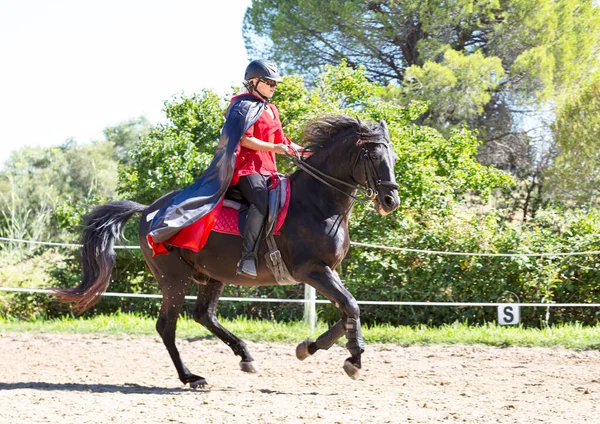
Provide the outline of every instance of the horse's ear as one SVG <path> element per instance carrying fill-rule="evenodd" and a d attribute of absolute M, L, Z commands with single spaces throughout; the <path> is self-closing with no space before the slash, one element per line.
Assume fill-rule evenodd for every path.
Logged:
<path fill-rule="evenodd" d="M 389 133 L 386 121 L 383 118 L 380 122 L 380 125 L 386 134 L 390 134 Z"/>
<path fill-rule="evenodd" d="M 361 129 L 363 125 L 362 122 L 358 116 L 356 116 L 356 120 L 358 125 L 359 130 Z"/>
<path fill-rule="evenodd" d="M 382 119 L 380 122 L 380 127 L 382 128 L 385 135 L 389 140 L 390 138 L 390 136 L 386 121 Z"/>

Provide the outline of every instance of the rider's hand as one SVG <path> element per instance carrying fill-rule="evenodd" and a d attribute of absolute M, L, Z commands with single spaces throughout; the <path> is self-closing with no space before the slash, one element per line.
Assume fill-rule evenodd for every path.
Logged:
<path fill-rule="evenodd" d="M 274 153 L 279 154 L 286 154 L 288 153 L 288 149 L 286 145 L 282 144 L 275 144 L 274 147 Z"/>

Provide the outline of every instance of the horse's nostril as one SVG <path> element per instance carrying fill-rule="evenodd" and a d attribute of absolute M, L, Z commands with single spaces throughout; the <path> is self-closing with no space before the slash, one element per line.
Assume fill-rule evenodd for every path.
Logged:
<path fill-rule="evenodd" d="M 391 195 L 387 195 L 384 197 L 384 201 L 385 205 L 389 207 L 394 205 L 394 199 Z"/>

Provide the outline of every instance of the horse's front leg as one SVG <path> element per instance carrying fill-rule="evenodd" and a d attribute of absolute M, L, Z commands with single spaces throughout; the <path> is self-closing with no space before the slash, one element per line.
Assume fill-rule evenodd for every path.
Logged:
<path fill-rule="evenodd" d="M 343 319 L 337 323 L 319 337 L 316 342 L 305 341 L 298 346 L 297 355 L 299 359 L 303 359 L 320 349 L 328 349 L 345 333 L 347 340 L 346 347 L 352 356 L 344 362 L 344 369 L 351 378 L 356 379 L 361 367 L 361 355 L 364 351 L 364 343 L 360 323 L 360 312 L 357 302 L 343 285 L 337 273 L 326 266 L 323 270 L 310 272 L 305 280 L 307 284 L 312 286 L 342 311 Z"/>
<path fill-rule="evenodd" d="M 346 330 L 344 324 L 345 320 L 344 318 L 331 327 L 314 341 L 309 338 L 299 344 L 296 349 L 296 355 L 298 359 L 303 360 L 314 354 L 319 350 L 328 350 L 338 340 L 344 335 Z"/>

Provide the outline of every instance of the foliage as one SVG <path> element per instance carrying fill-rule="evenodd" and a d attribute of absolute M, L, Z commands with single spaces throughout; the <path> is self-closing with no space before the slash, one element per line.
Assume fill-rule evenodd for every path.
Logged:
<path fill-rule="evenodd" d="M 40 240 L 48 237 L 51 211 L 49 205 L 50 201 L 47 196 L 42 197 L 40 204 L 34 205 L 28 207 L 26 202 L 21 193 L 22 187 L 16 183 L 17 178 L 12 175 L 8 175 L 7 178 L 9 191 L 5 193 L 0 193 L 0 198 L 2 206 L 0 210 L 1 215 L 0 236 L 7 238 L 19 240 Z M 21 255 L 27 252 L 31 253 L 35 247 L 34 245 L 28 245 L 18 242 L 8 242 L 1 247 L 11 253 Z"/>
<path fill-rule="evenodd" d="M 523 303 L 598 303 L 600 294 L 600 263 L 598 255 L 588 255 L 557 257 L 510 257 L 452 256 L 390 251 L 354 246 L 338 271 L 349 291 L 359 300 L 455 302 L 495 302 L 506 297 L 507 292 L 515 293 Z M 367 243 L 384 243 L 390 246 L 439 251 L 494 253 L 551 253 L 599 250 L 600 216 L 596 211 L 563 212 L 555 210 L 542 211 L 525 225 L 505 221 L 497 212 L 477 213 L 471 210 L 456 208 L 449 214 L 430 214 L 425 221 L 420 214 L 406 209 L 401 216 L 378 217 L 373 211 L 359 211 L 351 222 L 352 239 Z M 495 308 L 477 307 L 378 306 L 361 305 L 361 320 L 367 324 L 386 323 L 395 325 L 448 324 L 458 321 L 472 324 L 496 321 Z M 117 264 L 109 291 L 135 293 L 158 293 L 157 285 L 147 271 L 139 252 L 119 250 Z M 292 321 L 302 318 L 302 306 L 294 304 L 273 305 L 269 303 L 224 301 L 219 303 L 219 314 L 229 318 L 241 316 L 280 321 Z M 598 317 L 591 308 L 523 308 L 521 312 L 523 325 L 537 327 L 542 325 L 568 322 L 597 323 Z M 77 258 L 65 253 L 68 259 L 43 259 L 47 275 L 25 280 L 38 282 L 32 287 L 75 286 L 81 276 Z M 6 316 L 6 310 L 10 310 L 13 317 L 56 316 L 57 306 L 40 295 L 20 294 L 7 296 L 0 314 Z M 161 299 L 110 298 L 103 298 L 90 314 L 131 311 L 155 316 Z M 303 286 L 241 287 L 227 286 L 224 297 L 302 298 Z M 339 312 L 331 306 L 318 304 L 319 320 L 331 324 L 339 319 Z M 5 265 L 5 270 L 18 279 L 20 274 Z M 187 302 L 186 311 L 191 315 L 193 303 Z"/>
<path fill-rule="evenodd" d="M 91 196 L 109 198 L 116 192 L 117 162 L 114 156 L 114 145 L 110 142 L 99 142 L 88 145 L 79 145 L 71 139 L 62 146 L 46 148 L 24 148 L 12 154 L 0 175 L 0 231 L 4 236 L 21 239 L 46 240 L 60 236 L 58 229 L 53 226 L 52 213 L 55 208 L 65 202 L 72 206 L 81 200 Z"/>
<path fill-rule="evenodd" d="M 135 142 L 148 124 L 144 118 L 138 118 L 104 129 L 107 140 L 81 145 L 69 139 L 62 146 L 46 148 L 24 148 L 12 154 L 0 175 L 0 235 L 4 237 L 37 241 L 53 241 L 76 242 L 83 216 L 95 205 L 115 196 L 118 162 L 127 160 L 127 149 Z M 3 263 L 3 283 L 11 287 L 25 286 L 36 288 L 47 288 L 51 286 L 75 285 L 81 275 L 77 258 L 73 256 L 73 249 L 69 248 L 61 253 L 43 250 L 39 245 L 16 242 L 3 242 L 0 246 L 0 259 Z M 56 304 L 46 297 L 38 294 L 19 293 L 7 295 L 2 314 L 32 318 L 70 309 Z M 35 278 L 29 272 L 34 263 L 37 268 Z M 13 272 L 17 268 L 22 271 Z"/>
<path fill-rule="evenodd" d="M 41 204 L 45 198 L 55 199 L 62 196 L 71 196 L 75 198 L 83 198 L 89 193 L 94 191 L 105 197 L 111 197 L 115 192 L 117 163 L 114 157 L 114 144 L 107 142 L 96 142 L 91 144 L 79 145 L 73 140 L 69 140 L 59 147 L 41 148 L 24 148 L 14 153 L 5 165 L 2 175 L 4 179 L 13 178 L 21 191 L 20 196 L 23 200 L 27 200 L 30 205 Z"/>
<path fill-rule="evenodd" d="M 128 163 L 128 150 L 150 126 L 145 118 L 137 118 L 104 129 L 106 140 L 93 142 L 88 144 L 79 144 L 71 138 L 59 146 L 46 148 L 38 147 L 34 148 L 26 147 L 14 152 L 5 164 L 0 176 L 0 234 L 6 237 L 21 239 L 64 241 L 74 242 L 73 237 L 67 230 L 77 229 L 83 215 L 93 205 L 115 196 L 118 176 L 117 169 L 119 163 Z M 31 253 L 34 246 L 28 246 L 27 250 Z M 13 251 L 17 246 L 10 246 Z"/>
<path fill-rule="evenodd" d="M 461 302 L 495 302 L 507 292 L 515 293 L 523 303 L 597 303 L 600 295 L 600 263 L 598 255 L 555 257 L 499 257 L 431 255 L 386 251 L 354 247 L 346 260 L 341 274 L 348 288 L 359 300 L 375 300 Z M 450 214 L 436 215 L 430 214 L 425 221 L 417 214 L 405 212 L 396 222 L 394 227 L 385 226 L 384 220 L 373 214 L 365 214 L 361 220 L 351 220 L 353 239 L 369 243 L 381 242 L 385 233 L 386 245 L 436 251 L 496 253 L 545 253 L 598 251 L 600 246 L 597 235 L 600 231 L 600 219 L 596 211 L 563 212 L 554 210 L 542 211 L 525 225 L 506 221 L 495 211 L 479 214 L 466 209 L 455 208 Z M 472 323 L 494 320 L 494 311 L 485 308 L 363 307 L 363 316 L 368 320 L 398 324 L 438 323 L 467 320 Z M 560 322 L 580 320 L 586 323 L 597 322 L 590 309 L 552 308 L 551 319 Z M 546 309 L 529 308 L 522 312 L 522 321 L 528 325 L 538 325 L 545 320 Z M 330 321 L 334 319 L 332 308 L 326 308 L 320 316 Z"/>
<path fill-rule="evenodd" d="M 469 55 L 451 49 L 447 46 L 443 53 L 443 60 L 440 62 L 426 61 L 423 66 L 413 65 L 407 69 L 403 93 L 409 98 L 430 102 L 431 106 L 431 112 L 425 122 L 442 129 L 450 123 L 465 121 L 473 122 L 484 113 L 484 108 L 491 100 L 493 91 L 498 87 L 500 81 L 505 74 L 500 58 L 496 57 L 486 57 L 479 51 Z"/>
<path fill-rule="evenodd" d="M 535 2 L 524 0 L 493 0 L 489 1 L 457 0 L 447 2 L 375 1 L 298 1 L 292 0 L 276 2 L 254 0 L 245 15 L 246 43 L 248 50 L 259 55 L 270 56 L 302 75 L 307 75 L 326 65 L 335 65 L 345 58 L 354 67 L 364 63 L 371 79 L 386 83 L 392 81 L 400 83 L 408 76 L 406 71 L 412 66 L 422 67 L 428 62 L 451 68 L 460 60 L 474 62 L 466 67 L 476 74 L 478 66 L 487 61 L 501 61 L 504 71 L 497 77 L 505 77 L 502 86 L 497 88 L 525 100 L 550 98 L 554 93 L 574 86 L 588 75 L 596 63 L 597 41 L 600 34 L 600 14 L 591 0 L 543 0 Z M 497 62 L 491 68 L 483 67 L 480 71 L 485 80 L 497 70 Z M 450 60 L 444 52 L 453 51 L 456 58 Z M 261 43 L 261 37 L 272 43 Z"/>
<path fill-rule="evenodd" d="M 66 196 L 57 200 L 54 208 L 51 213 L 51 222 L 53 227 L 57 232 L 65 234 L 66 241 L 71 242 L 75 242 L 79 240 L 73 235 L 80 233 L 84 217 L 94 206 L 106 202 L 107 199 L 96 195 L 92 193 L 83 199 L 74 199 L 70 196 Z"/>
<path fill-rule="evenodd" d="M 116 158 L 120 164 L 128 164 L 132 161 L 129 156 L 138 142 L 140 137 L 147 135 L 151 127 L 150 123 L 145 117 L 141 116 L 141 117 L 124 121 L 115 126 L 106 127 L 103 131 L 106 141 L 114 143 L 114 150 Z"/>
<path fill-rule="evenodd" d="M 211 161 L 222 124 L 224 108 L 218 96 L 210 91 L 203 91 L 202 94 L 187 97 L 183 95 L 176 96 L 169 102 L 165 102 L 165 111 L 169 123 L 155 127 L 147 134 L 143 136 L 130 155 L 130 163 L 120 169 L 118 190 L 121 195 L 148 204 L 152 202 L 165 193 L 189 185 L 207 166 Z"/>
<path fill-rule="evenodd" d="M 40 250 L 39 245 L 34 252 L 13 252 L 9 254 L 5 251 L 0 254 L 0 279 L 2 286 L 14 288 L 44 289 L 49 287 L 49 276 L 55 266 L 60 266 L 68 257 L 68 252 L 63 252 L 53 249 Z M 0 292 L 0 316 L 9 319 L 17 319 L 32 320 L 54 316 L 58 316 L 69 313 L 70 307 L 58 304 L 44 294 L 25 292 Z"/>
<path fill-rule="evenodd" d="M 597 74 L 580 90 L 571 95 L 559 110 L 556 120 L 553 125 L 553 133 L 559 149 L 559 153 L 550 170 L 547 184 L 556 203 L 560 199 L 563 203 L 579 205 L 598 205 L 600 188 L 600 73 Z"/>

